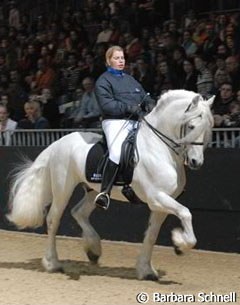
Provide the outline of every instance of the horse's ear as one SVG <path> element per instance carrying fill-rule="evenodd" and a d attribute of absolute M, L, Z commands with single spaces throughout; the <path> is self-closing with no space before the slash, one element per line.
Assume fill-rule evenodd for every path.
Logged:
<path fill-rule="evenodd" d="M 214 95 L 206 101 L 209 107 L 211 108 L 212 105 L 216 96 Z"/>
<path fill-rule="evenodd" d="M 191 110 L 192 110 L 197 107 L 200 100 L 201 100 L 201 96 L 199 94 L 195 96 L 192 101 L 188 106 L 186 110 L 185 109 L 185 113 Z"/>

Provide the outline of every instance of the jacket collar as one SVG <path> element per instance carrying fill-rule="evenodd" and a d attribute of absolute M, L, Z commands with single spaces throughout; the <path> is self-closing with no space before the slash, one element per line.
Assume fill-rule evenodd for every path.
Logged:
<path fill-rule="evenodd" d="M 111 67 L 108 67 L 107 70 L 108 72 L 114 75 L 121 76 L 125 75 L 124 74 L 123 70 L 118 70 Z"/>

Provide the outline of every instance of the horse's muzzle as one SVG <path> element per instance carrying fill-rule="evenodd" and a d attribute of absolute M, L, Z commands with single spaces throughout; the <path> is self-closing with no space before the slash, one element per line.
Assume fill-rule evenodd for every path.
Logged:
<path fill-rule="evenodd" d="M 193 158 L 189 159 L 187 159 L 187 162 L 186 162 L 189 168 L 193 170 L 197 170 L 200 169 L 203 163 L 204 162 L 199 162 L 199 161 Z"/>

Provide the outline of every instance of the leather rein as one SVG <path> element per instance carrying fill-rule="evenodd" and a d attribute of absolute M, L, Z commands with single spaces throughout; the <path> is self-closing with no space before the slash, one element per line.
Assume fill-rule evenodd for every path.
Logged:
<path fill-rule="evenodd" d="M 153 126 L 147 121 L 145 117 L 142 118 L 142 119 L 146 124 L 153 132 L 156 136 L 164 142 L 170 149 L 174 151 L 175 154 L 179 156 L 180 154 L 178 149 L 185 145 L 184 144 L 180 144 L 175 141 L 166 135 L 161 132 Z M 184 135 L 186 134 L 186 124 L 181 126 L 181 131 L 180 133 Z M 204 143 L 202 142 L 190 142 L 186 145 L 202 145 L 203 147 Z"/>

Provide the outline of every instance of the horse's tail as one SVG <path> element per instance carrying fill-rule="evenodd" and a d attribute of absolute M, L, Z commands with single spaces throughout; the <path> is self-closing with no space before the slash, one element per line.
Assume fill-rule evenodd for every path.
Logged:
<path fill-rule="evenodd" d="M 25 159 L 23 164 L 18 167 L 14 175 L 10 186 L 9 205 L 10 212 L 6 215 L 7 219 L 12 222 L 20 229 L 27 228 L 25 227 L 34 228 L 38 227 L 43 224 L 46 206 L 51 202 L 51 184 L 49 172 L 47 164 L 49 159 L 45 153 L 43 158 L 40 153 L 40 159 L 39 157 L 33 162 L 30 160 Z"/>

